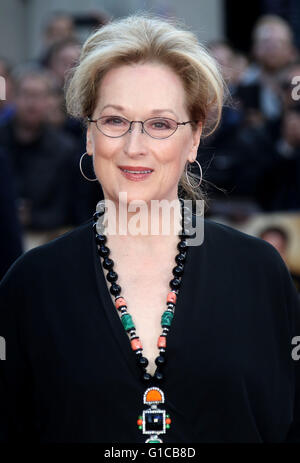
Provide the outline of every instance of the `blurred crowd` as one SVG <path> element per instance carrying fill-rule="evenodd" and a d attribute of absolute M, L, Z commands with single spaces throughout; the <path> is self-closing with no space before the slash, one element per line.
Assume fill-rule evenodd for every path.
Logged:
<path fill-rule="evenodd" d="M 300 66 L 299 51 L 295 45 L 292 31 L 288 23 L 279 16 L 268 15 L 260 17 L 253 30 L 251 53 L 247 57 L 236 50 L 227 42 L 213 42 L 208 46 L 220 65 L 231 96 L 225 105 L 219 130 L 203 142 L 199 150 L 199 158 L 203 165 L 208 186 L 216 185 L 211 190 L 211 195 L 218 200 L 212 204 L 211 211 L 230 214 L 238 220 L 256 211 L 300 211 Z M 228 196 L 230 205 L 226 200 Z"/>
<path fill-rule="evenodd" d="M 6 99 L 0 102 L 0 210 L 2 230 L 0 278 L 18 255 L 27 249 L 57 236 L 63 231 L 78 225 L 90 218 L 103 194 L 99 183 L 87 182 L 79 171 L 79 160 L 85 149 L 85 129 L 81 122 L 67 116 L 64 103 L 64 85 L 68 72 L 78 59 L 81 47 L 73 17 L 65 13 L 58 13 L 48 18 L 43 33 L 43 50 L 37 58 L 17 66 L 0 57 L 0 74 L 6 81 Z M 231 94 L 224 107 L 220 126 L 214 134 L 202 140 L 199 148 L 198 159 L 202 166 L 204 182 L 210 198 L 207 215 L 219 215 L 240 221 L 257 212 L 300 211 L 300 59 L 291 28 L 287 22 L 277 15 L 261 16 L 253 29 L 251 53 L 247 56 L 225 41 L 216 41 L 207 45 L 219 64 Z M 88 158 L 83 168 L 87 176 L 95 178 Z M 100 15 L 94 19 L 94 26 L 101 27 L 108 19 Z"/>

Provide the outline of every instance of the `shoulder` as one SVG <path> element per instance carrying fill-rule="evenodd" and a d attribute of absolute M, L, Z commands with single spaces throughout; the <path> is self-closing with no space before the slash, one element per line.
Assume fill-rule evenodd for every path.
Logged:
<path fill-rule="evenodd" d="M 10 267 L 3 278 L 0 283 L 0 287 L 5 285 L 12 281 L 16 282 L 21 281 L 25 284 L 34 283 L 35 279 L 46 278 L 65 270 L 66 268 L 71 269 L 81 264 L 91 250 L 90 248 L 92 233 L 92 218 L 81 225 L 67 232 L 55 239 L 47 243 L 31 249 L 22 254 Z"/>
<path fill-rule="evenodd" d="M 296 319 L 300 319 L 300 305 L 297 291 L 287 266 L 277 250 L 269 243 L 257 237 L 252 236 L 226 225 L 215 222 L 209 219 L 205 219 L 203 248 L 206 255 L 207 268 L 218 278 L 224 280 L 235 292 L 242 288 L 245 296 L 249 290 L 258 299 L 264 300 L 264 308 L 268 300 L 272 302 L 272 311 L 275 312 L 277 307 L 279 313 L 287 313 L 292 327 L 296 324 Z M 261 307 L 258 303 L 256 307 Z"/>
<path fill-rule="evenodd" d="M 260 262 L 263 264 L 272 263 L 285 264 L 277 250 L 270 244 L 262 239 L 238 230 L 230 226 L 213 221 L 209 219 L 204 219 L 204 245 L 213 250 L 220 256 L 227 256 L 232 258 L 230 259 L 247 259 L 247 262 Z"/>

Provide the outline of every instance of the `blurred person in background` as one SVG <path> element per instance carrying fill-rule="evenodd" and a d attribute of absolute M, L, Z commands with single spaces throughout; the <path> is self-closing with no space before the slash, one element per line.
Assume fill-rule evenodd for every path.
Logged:
<path fill-rule="evenodd" d="M 0 143 L 6 150 L 13 166 L 16 193 L 19 200 L 19 215 L 25 230 L 29 231 L 44 232 L 73 224 L 73 214 L 74 196 L 76 200 L 76 187 L 73 180 L 74 162 L 74 143 L 72 139 L 46 122 L 49 109 L 49 98 L 53 89 L 53 80 L 45 70 L 30 67 L 22 70 L 16 76 L 16 93 L 15 97 L 16 113 L 7 123 L 0 128 Z"/>
<path fill-rule="evenodd" d="M 80 157 L 85 151 L 86 137 L 85 132 L 85 128 L 81 121 L 70 116 L 66 113 L 64 94 L 64 87 L 69 72 L 76 63 L 79 57 L 81 48 L 79 41 L 73 38 L 55 42 L 48 53 L 48 58 L 45 63 L 46 68 L 55 79 L 55 86 L 49 98 L 49 109 L 47 113 L 47 121 L 55 127 L 63 131 L 66 135 L 74 140 L 75 147 L 74 152 L 74 164 L 78 167 Z M 94 208 L 95 203 L 103 198 L 102 187 L 98 184 L 85 181 L 77 167 L 74 174 L 77 187 L 77 194 L 76 207 L 74 211 L 74 219 L 75 223 L 80 223 L 89 218 Z M 92 178 L 92 168 L 88 174 Z"/>
<path fill-rule="evenodd" d="M 0 281 L 10 266 L 23 252 L 22 233 L 22 228 L 18 218 L 16 204 L 16 194 L 14 189 L 13 176 L 10 160 L 6 152 L 0 147 L 0 225 L 1 223 L 0 232 Z"/>
<path fill-rule="evenodd" d="M 57 85 L 63 88 L 67 74 L 71 68 L 75 65 L 79 57 L 81 48 L 80 42 L 76 38 L 71 38 L 60 41 L 55 42 L 49 50 L 47 59 L 45 63 L 45 67 L 51 72 L 57 81 Z"/>
<path fill-rule="evenodd" d="M 259 182 L 257 194 L 262 207 L 267 211 L 300 211 L 300 102 L 294 102 L 288 107 L 284 111 L 280 128 L 280 135 L 274 146 L 272 157 L 272 161 L 263 172 Z"/>
<path fill-rule="evenodd" d="M 75 39 L 76 35 L 74 21 L 72 15 L 66 12 L 61 11 L 57 11 L 48 17 L 43 27 L 42 36 L 43 43 L 43 47 L 39 61 L 43 66 L 48 59 L 48 55 L 49 51 L 54 44 L 58 42 L 70 39 Z"/>
<path fill-rule="evenodd" d="M 259 18 L 254 28 L 252 38 L 253 42 L 252 51 L 253 62 L 243 76 L 242 83 L 239 89 L 239 94 L 241 102 L 247 111 L 248 125 L 260 125 L 266 120 L 274 121 L 280 116 L 281 108 L 281 103 L 279 95 L 278 76 L 281 71 L 296 59 L 297 53 L 293 43 L 293 35 L 292 30 L 288 23 L 280 17 L 275 15 L 266 15 Z"/>
<path fill-rule="evenodd" d="M 218 187 L 210 192 L 215 201 L 211 203 L 210 214 L 219 214 L 227 216 L 231 220 L 242 221 L 247 219 L 248 215 L 261 210 L 256 195 L 257 183 L 262 173 L 269 164 L 272 151 L 272 143 L 264 125 L 257 127 L 248 126 L 246 122 L 246 110 L 239 100 L 239 87 L 246 69 L 247 59 L 233 49 L 228 43 L 219 41 L 210 43 L 209 49 L 220 65 L 224 79 L 230 91 L 230 98 L 223 108 L 220 126 L 213 135 L 207 138 L 199 148 L 198 159 L 205 160 L 205 173 L 207 182 Z M 227 194 L 231 197 L 228 201 Z"/>
<path fill-rule="evenodd" d="M 4 124 L 7 121 L 11 118 L 15 111 L 15 106 L 13 101 L 14 93 L 14 87 L 13 80 L 11 72 L 11 66 L 9 62 L 4 58 L 0 58 L 0 76 L 4 78 L 5 82 L 5 99 L 0 99 L 0 125 Z"/>
<path fill-rule="evenodd" d="M 288 266 L 287 250 L 289 243 L 289 236 L 287 232 L 283 227 L 277 226 L 269 226 L 260 231 L 259 236 L 262 240 L 263 239 L 268 242 L 275 247 L 275 249 L 279 252 L 281 256 Z M 290 273 L 292 277 L 300 297 L 300 275 L 293 272 Z"/>

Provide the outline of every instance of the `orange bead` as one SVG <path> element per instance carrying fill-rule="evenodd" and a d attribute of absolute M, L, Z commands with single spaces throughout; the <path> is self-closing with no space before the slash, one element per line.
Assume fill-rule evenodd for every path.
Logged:
<path fill-rule="evenodd" d="M 172 292 L 169 292 L 167 296 L 167 302 L 170 302 L 176 304 L 176 300 L 177 298 L 176 293 Z"/>
<path fill-rule="evenodd" d="M 164 336 L 159 336 L 157 346 L 160 347 L 165 348 L 166 346 L 166 337 Z"/>
<path fill-rule="evenodd" d="M 171 423 L 171 419 L 170 418 L 166 418 L 165 422 L 166 420 L 166 424 L 170 424 Z"/>
<path fill-rule="evenodd" d="M 148 403 L 155 402 L 162 402 L 162 397 L 161 392 L 156 389 L 150 389 L 146 395 L 146 400 L 144 400 Z"/>
<path fill-rule="evenodd" d="M 116 308 L 119 309 L 119 307 L 126 305 L 127 305 L 125 299 L 122 297 L 121 297 L 117 299 L 115 303 Z"/>
<path fill-rule="evenodd" d="M 140 340 L 139 338 L 135 338 L 131 340 L 131 346 L 133 350 L 135 350 L 142 349 L 142 345 Z"/>
<path fill-rule="evenodd" d="M 142 419 L 138 419 L 137 422 L 138 425 L 142 425 L 143 424 L 143 420 Z"/>

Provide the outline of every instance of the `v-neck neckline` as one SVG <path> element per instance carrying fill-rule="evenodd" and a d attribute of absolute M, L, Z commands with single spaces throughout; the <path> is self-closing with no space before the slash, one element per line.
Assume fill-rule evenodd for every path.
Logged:
<path fill-rule="evenodd" d="M 140 378 L 140 372 L 136 363 L 135 354 L 131 347 L 129 337 L 123 326 L 119 315 L 110 295 L 100 257 L 98 253 L 97 245 L 95 241 L 95 237 L 91 222 L 90 230 L 92 242 L 96 283 L 99 295 L 107 317 L 109 321 L 113 335 L 117 342 L 129 368 L 138 381 Z M 188 285 L 187 283 L 192 266 L 191 263 L 193 252 L 191 252 L 194 247 L 190 246 L 187 252 L 187 256 L 184 268 L 184 272 L 181 278 L 181 284 L 177 298 L 173 320 L 167 338 L 166 354 L 167 358 L 170 350 L 177 347 L 175 343 L 179 341 L 178 337 L 184 335 L 180 331 L 180 326 L 183 321 L 185 316 L 184 312 L 188 309 L 184 307 L 184 300 L 187 300 L 187 296 Z M 166 374 L 170 363 L 168 361 L 164 368 Z M 171 289 L 166 289 L 166 299 L 168 293 Z M 161 315 L 166 308 L 166 306 L 162 308 Z M 156 358 L 159 354 L 159 349 L 157 346 L 157 353 Z M 128 312 L 130 315 L 130 308 L 128 305 Z M 142 345 L 144 340 L 140 338 Z M 174 255 L 174 266 L 176 265 Z M 172 279 L 172 275 L 170 275 L 170 280 Z"/>

